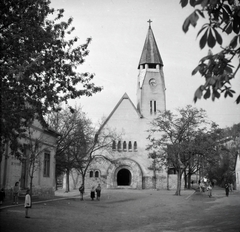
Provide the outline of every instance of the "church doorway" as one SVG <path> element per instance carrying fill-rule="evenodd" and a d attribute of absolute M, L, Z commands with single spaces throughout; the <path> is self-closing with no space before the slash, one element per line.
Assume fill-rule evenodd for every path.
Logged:
<path fill-rule="evenodd" d="M 117 174 L 117 185 L 120 186 L 129 186 L 131 184 L 131 180 L 132 178 L 131 173 L 128 169 L 124 168 L 120 170 L 119 170 Z"/>

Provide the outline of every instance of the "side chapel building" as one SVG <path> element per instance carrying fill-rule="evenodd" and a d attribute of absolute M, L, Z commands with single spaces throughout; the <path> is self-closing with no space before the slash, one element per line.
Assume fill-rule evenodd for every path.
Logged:
<path fill-rule="evenodd" d="M 137 79 L 137 105 L 135 106 L 127 94 L 125 93 L 105 121 L 100 130 L 107 128 L 115 129 L 121 135 L 121 141 L 113 141 L 111 157 L 117 162 L 113 164 L 98 158 L 91 166 L 88 170 L 88 174 L 86 178 L 85 186 L 88 188 L 95 186 L 99 183 L 106 188 L 127 188 L 140 189 L 157 188 L 161 189 L 172 188 L 176 188 L 176 175 L 168 175 L 166 169 L 155 171 L 151 168 L 153 160 L 149 158 L 149 152 L 145 150 L 148 143 L 147 137 L 148 133 L 147 131 L 150 127 L 150 123 L 156 116 L 158 111 L 166 111 L 166 92 L 163 68 L 163 62 L 153 33 L 150 23 L 146 38 L 138 66 L 139 73 Z"/>
<path fill-rule="evenodd" d="M 5 189 L 7 196 L 11 196 L 12 190 L 16 182 L 19 182 L 20 192 L 25 194 L 25 190 L 30 187 L 30 178 L 29 173 L 31 152 L 29 148 L 32 145 L 37 141 L 39 142 L 38 148 L 36 151 L 36 167 L 34 172 L 33 181 L 33 194 L 36 195 L 46 196 L 50 196 L 54 195 L 55 189 L 55 170 L 56 162 L 55 157 L 56 153 L 57 137 L 61 135 L 49 128 L 44 128 L 38 120 L 34 120 L 32 124 L 29 128 L 30 137 L 21 138 L 21 143 L 24 144 L 23 155 L 21 160 L 12 155 L 10 146 L 7 143 L 2 159 L 0 163 L 0 187 Z"/>

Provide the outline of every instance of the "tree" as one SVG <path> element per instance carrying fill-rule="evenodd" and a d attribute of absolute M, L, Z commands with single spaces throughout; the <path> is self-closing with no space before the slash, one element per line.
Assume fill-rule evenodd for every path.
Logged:
<path fill-rule="evenodd" d="M 209 176 L 208 172 L 207 171 L 207 167 L 211 167 L 213 164 L 218 163 L 216 145 L 217 147 L 217 141 L 221 138 L 220 132 L 219 134 L 220 129 L 217 127 L 219 126 L 214 123 L 212 123 L 210 128 L 207 131 L 203 130 L 204 131 L 198 130 L 192 140 L 188 141 L 188 147 L 185 151 L 191 158 L 187 168 L 186 177 L 187 181 L 185 183 L 185 187 L 190 188 L 191 176 L 194 174 L 198 174 L 200 180 L 204 177 L 207 177 L 212 182 L 213 178 Z"/>
<path fill-rule="evenodd" d="M 47 116 L 47 121 L 51 128 L 52 128 L 60 133 L 60 135 L 57 141 L 56 158 L 56 171 L 55 175 L 56 183 L 56 190 L 57 188 L 57 181 L 59 177 L 66 173 L 67 176 L 66 181 L 66 190 L 68 193 L 69 189 L 69 175 L 71 170 L 74 166 L 74 162 L 75 162 L 74 158 L 68 151 L 68 150 L 71 145 L 73 141 L 72 135 L 74 132 L 76 126 L 76 122 L 78 119 L 78 115 L 82 114 L 81 113 L 81 109 L 76 107 L 75 107 L 73 112 L 70 112 L 69 109 L 65 109 L 60 112 L 53 112 Z"/>
<path fill-rule="evenodd" d="M 73 120 L 74 125 L 73 129 L 69 135 L 66 141 L 70 140 L 69 145 L 66 150 L 68 154 L 74 161 L 72 167 L 69 171 L 75 170 L 79 170 L 77 171 L 82 174 L 82 183 L 84 187 L 85 172 L 82 171 L 83 162 L 84 164 L 88 159 L 87 154 L 88 144 L 92 143 L 92 138 L 94 138 L 95 132 L 91 122 L 82 111 L 78 110 L 73 116 L 74 118 L 74 122 Z M 87 166 L 87 168 L 92 160 L 91 158 Z M 69 173 L 67 173 L 66 177 L 69 178 Z"/>
<path fill-rule="evenodd" d="M 54 112 L 48 115 L 47 121 L 50 126 L 55 130 L 60 132 L 60 135 L 57 141 L 56 158 L 56 171 L 55 175 L 56 183 L 56 190 L 57 188 L 57 179 L 64 174 L 66 174 L 66 192 L 69 192 L 69 176 L 71 171 L 75 165 L 75 158 L 71 152 L 71 148 L 73 145 L 75 139 L 77 124 L 81 119 L 83 113 L 80 107 L 75 107 L 73 111 L 69 111 L 66 107 L 63 111 L 59 112 Z"/>
<path fill-rule="evenodd" d="M 214 140 L 216 141 L 215 152 L 213 155 L 211 160 L 207 160 L 207 164 L 205 168 L 206 169 L 206 173 L 209 178 L 209 179 L 213 179 L 216 180 L 217 184 L 223 186 L 226 181 L 230 183 L 234 183 L 235 181 L 235 165 L 236 157 L 238 153 L 239 149 L 240 139 L 239 135 L 240 133 L 240 129 L 239 124 L 236 124 L 229 128 L 219 129 L 215 132 L 213 132 L 213 136 L 217 139 Z"/>
<path fill-rule="evenodd" d="M 28 128 L 28 133 L 29 143 L 30 144 L 26 145 L 27 153 L 25 159 L 27 159 L 28 167 L 27 167 L 29 178 L 30 176 L 30 194 L 32 194 L 32 190 L 34 174 L 40 166 L 40 161 L 41 163 L 40 156 L 43 151 L 42 145 L 40 140 L 42 139 L 40 138 L 35 138 L 33 141 L 32 139 L 34 131 L 34 129 L 32 132 L 30 128 Z"/>
<path fill-rule="evenodd" d="M 89 54 L 88 47 L 91 40 L 89 37 L 83 45 L 78 45 L 78 38 L 71 35 L 75 28 L 71 26 L 73 20 L 70 18 L 66 22 L 62 20 L 64 9 L 56 10 L 50 7 L 50 0 L 20 0 L 12 1 L 4 0 L 0 2 L 0 30 L 1 34 L 0 39 L 0 49 L 1 87 L 0 85 L 1 97 L 1 148 L 8 140 L 12 146 L 12 151 L 16 150 L 17 146 L 13 146 L 13 144 L 26 128 L 29 121 L 36 117 L 45 127 L 43 116 L 52 111 L 59 111 L 59 104 L 84 95 L 89 96 L 102 90 L 92 82 L 94 75 L 89 73 L 79 73 L 77 69 L 85 60 L 85 57 Z"/>
<path fill-rule="evenodd" d="M 89 167 L 93 161 L 100 157 L 111 162 L 113 162 L 109 156 L 108 157 L 104 155 L 104 151 L 108 151 L 108 156 L 111 150 L 112 141 L 117 139 L 117 136 L 115 132 L 107 129 L 98 131 L 93 127 L 92 123 L 86 116 L 84 112 L 82 112 L 81 108 L 75 107 L 74 109 L 74 113 L 70 113 L 67 109 L 62 114 L 58 113 L 53 115 L 49 120 L 49 124 L 53 126 L 53 128 L 57 128 L 61 135 L 58 141 L 57 151 L 56 155 L 57 169 L 60 173 L 62 172 L 66 173 L 66 191 L 69 191 L 69 176 L 72 170 L 76 170 L 80 174 L 82 179 L 81 181 L 84 187 L 85 181 L 85 177 Z M 55 125 L 58 127 L 54 127 L 54 123 L 58 123 Z"/>
<path fill-rule="evenodd" d="M 186 108 L 179 109 L 177 110 L 178 114 L 174 114 L 170 111 L 160 112 L 157 116 L 151 123 L 151 127 L 148 138 L 149 140 L 149 144 L 147 148 L 151 154 L 155 154 L 157 157 L 156 161 L 163 167 L 168 167 L 166 168 L 172 167 L 176 170 L 177 174 L 177 186 L 176 195 L 180 195 L 181 189 L 181 183 L 182 175 L 186 170 L 191 162 L 194 156 L 192 154 L 193 149 L 191 141 L 194 139 L 197 134 L 201 133 L 206 130 L 205 126 L 207 125 L 205 111 L 196 109 L 191 106 L 187 106 Z"/>
<path fill-rule="evenodd" d="M 198 36 L 202 35 L 199 42 L 201 50 L 206 46 L 213 48 L 218 44 L 220 47 L 220 52 L 214 54 L 210 51 L 207 56 L 203 57 L 196 68 L 192 72 L 192 76 L 199 72 L 205 79 L 205 83 L 197 89 L 194 95 L 194 100 L 195 102 L 203 96 L 205 100 L 211 97 L 213 101 L 224 93 L 224 97 L 233 97 L 236 91 L 232 89 L 231 83 L 232 79 L 236 77 L 240 67 L 240 62 L 239 58 L 240 54 L 240 0 L 180 0 L 181 7 L 186 7 L 188 4 L 195 9 L 184 21 L 182 28 L 185 33 L 189 30 L 189 25 L 196 27 L 199 17 L 206 18 L 207 23 L 203 24 L 197 35 Z M 226 47 L 222 47 L 223 41 L 223 37 L 226 36 L 232 39 Z M 232 63 L 234 59 L 238 60 L 238 64 L 235 69 Z M 238 105 L 240 101 L 240 93 L 235 100 Z"/>
<path fill-rule="evenodd" d="M 101 124 L 100 127 L 101 129 L 97 130 L 94 134 L 89 133 L 89 128 L 83 129 L 82 131 L 82 135 L 80 135 L 80 139 L 77 144 L 82 146 L 74 146 L 78 149 L 75 149 L 73 153 L 75 157 L 76 163 L 75 168 L 80 174 L 82 178 L 82 185 L 85 186 L 85 181 L 86 175 L 91 164 L 95 163 L 102 162 L 102 161 L 111 163 L 115 165 L 119 161 L 115 161 L 113 157 L 111 156 L 112 154 L 112 145 L 113 141 L 119 140 L 121 136 L 117 134 L 116 133 L 116 132 L 108 128 L 101 128 Z M 80 152 L 77 152 L 79 148 Z"/>
<path fill-rule="evenodd" d="M 38 130 L 36 130 L 32 124 L 27 128 L 27 130 L 23 136 L 25 139 L 19 142 L 23 145 L 22 146 L 23 152 L 19 158 L 20 160 L 26 164 L 25 168 L 26 168 L 28 175 L 30 179 L 29 185 L 30 187 L 30 194 L 34 193 L 33 192 L 33 179 L 36 171 L 40 169 L 44 170 L 43 169 L 44 164 L 42 163 L 44 162 L 43 158 L 43 154 L 48 151 L 49 153 L 53 148 L 53 144 L 49 143 L 49 137 Z"/>

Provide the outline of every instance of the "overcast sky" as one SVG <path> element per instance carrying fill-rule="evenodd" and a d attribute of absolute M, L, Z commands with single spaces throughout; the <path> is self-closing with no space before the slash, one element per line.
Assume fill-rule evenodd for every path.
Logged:
<path fill-rule="evenodd" d="M 138 70 L 137 68 L 148 29 L 148 19 L 152 20 L 152 28 L 164 65 L 163 70 L 165 75 L 167 107 L 168 110 L 174 110 L 179 107 L 183 107 L 190 104 L 196 107 L 205 109 L 210 120 L 214 121 L 221 127 L 231 126 L 236 123 L 240 123 L 240 105 L 234 103 L 235 98 L 230 98 L 226 99 L 222 96 L 214 102 L 203 99 L 194 104 L 193 99 L 193 95 L 195 91 L 204 81 L 202 77 L 198 74 L 192 76 L 191 72 L 197 65 L 200 59 L 208 53 L 208 47 L 201 51 L 199 47 L 199 39 L 195 38 L 200 27 L 201 23 L 195 28 L 191 27 L 189 32 L 186 35 L 182 30 L 182 25 L 185 19 L 194 9 L 190 7 L 182 9 L 179 0 L 85 0 L 52 0 L 51 6 L 57 9 L 61 8 L 65 9 L 65 14 L 66 18 L 73 17 L 73 25 L 76 29 L 73 34 L 79 37 L 81 43 L 85 42 L 88 37 L 92 37 L 92 41 L 89 47 L 90 53 L 84 65 L 80 66 L 79 71 L 95 73 L 94 83 L 104 87 L 103 91 L 89 98 L 83 97 L 77 100 L 77 104 L 82 106 L 83 110 L 93 122 L 97 122 L 104 116 L 108 116 L 125 92 L 127 93 L 136 106 L 136 94 Z M 239 94 L 240 84 L 239 78 L 232 82 L 234 88 Z M 213 51 L 217 51 L 216 47 Z"/>

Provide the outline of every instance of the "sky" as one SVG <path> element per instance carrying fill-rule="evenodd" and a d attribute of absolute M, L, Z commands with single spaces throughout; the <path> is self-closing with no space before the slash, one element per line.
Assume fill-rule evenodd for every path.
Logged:
<path fill-rule="evenodd" d="M 214 101 L 201 99 L 196 104 L 192 101 L 195 90 L 205 81 L 199 74 L 191 75 L 193 69 L 197 66 L 200 59 L 204 56 L 208 54 L 208 48 L 201 50 L 199 46 L 199 41 L 197 34 L 203 22 L 202 18 L 194 29 L 192 26 L 186 34 L 182 31 L 182 25 L 185 19 L 194 9 L 190 7 L 182 8 L 178 0 L 74 0 L 51 0 L 51 6 L 57 9 L 65 9 L 65 19 L 72 17 L 75 30 L 73 34 L 79 38 L 80 44 L 85 42 L 87 38 L 91 37 L 92 41 L 89 47 L 90 54 L 86 58 L 85 63 L 79 67 L 79 72 L 87 72 L 96 74 L 93 81 L 96 85 L 103 86 L 103 90 L 91 97 L 83 97 L 69 103 L 73 105 L 79 105 L 91 120 L 95 123 L 99 122 L 102 118 L 108 116 L 121 98 L 126 92 L 135 105 L 137 100 L 136 95 L 138 71 L 138 65 L 147 33 L 149 25 L 147 21 L 151 18 L 151 25 L 164 65 L 163 70 L 165 78 L 166 90 L 166 109 L 172 111 L 190 105 L 206 110 L 209 119 L 217 123 L 221 128 L 228 127 L 240 122 L 240 105 L 234 102 L 236 98 L 225 98 L 222 96 Z M 233 88 L 238 94 L 240 88 L 239 71 L 238 78 L 232 81 Z M 226 43 L 230 42 L 230 37 L 224 37 Z M 212 51 L 214 52 L 218 51 L 218 46 Z"/>

